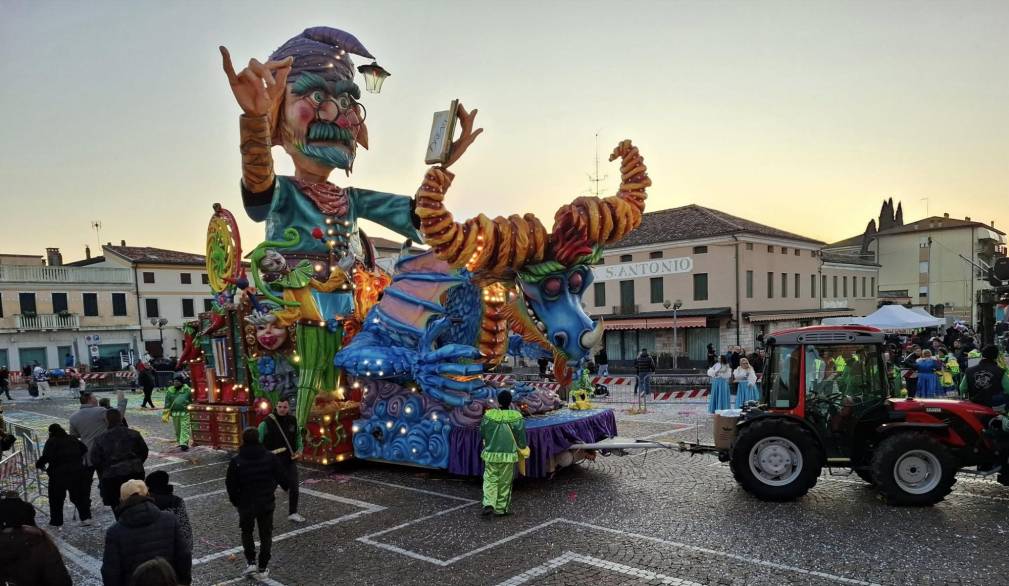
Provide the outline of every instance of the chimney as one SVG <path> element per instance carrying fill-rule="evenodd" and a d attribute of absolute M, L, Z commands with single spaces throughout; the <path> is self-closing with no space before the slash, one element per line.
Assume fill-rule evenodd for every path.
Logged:
<path fill-rule="evenodd" d="M 971 219 L 968 215 L 965 219 L 965 221 L 970 222 L 971 220 Z"/>
<path fill-rule="evenodd" d="M 85 248 L 85 255 L 86 259 L 91 259 L 91 251 L 89 245 L 86 245 Z"/>
<path fill-rule="evenodd" d="M 60 254 L 59 248 L 53 247 L 46 248 L 47 266 L 62 266 L 63 262 L 61 252 Z"/>
<path fill-rule="evenodd" d="M 123 240 L 122 238 L 120 246 L 124 247 L 126 246 L 126 242 L 124 238 Z"/>
<path fill-rule="evenodd" d="M 994 225 L 995 223 L 993 219 L 990 223 L 990 226 L 993 228 L 996 226 Z"/>
<path fill-rule="evenodd" d="M 950 218 L 950 214 L 948 212 L 943 214 L 943 217 L 947 219 Z"/>

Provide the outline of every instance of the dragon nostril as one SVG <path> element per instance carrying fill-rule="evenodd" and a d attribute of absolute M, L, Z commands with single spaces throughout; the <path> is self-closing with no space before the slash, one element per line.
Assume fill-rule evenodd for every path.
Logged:
<path fill-rule="evenodd" d="M 558 332 L 553 335 L 554 345 L 558 347 L 562 348 L 566 345 L 567 339 L 567 334 L 564 332 Z"/>

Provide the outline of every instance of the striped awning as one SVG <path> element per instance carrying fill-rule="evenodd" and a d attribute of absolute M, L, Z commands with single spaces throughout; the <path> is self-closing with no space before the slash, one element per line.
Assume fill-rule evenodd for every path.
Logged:
<path fill-rule="evenodd" d="M 662 317 L 658 318 L 645 318 L 615 319 L 605 320 L 605 329 L 610 330 L 637 330 L 660 329 L 670 329 L 674 327 L 674 321 L 672 317 Z M 707 317 L 699 316 L 701 317 L 678 317 L 675 321 L 676 328 L 706 327 L 707 321 Z"/>
<path fill-rule="evenodd" d="M 842 309 L 801 312 L 768 313 L 766 314 L 751 314 L 746 318 L 752 323 L 759 323 L 779 321 L 785 321 L 815 319 L 831 317 L 844 317 L 852 315 L 853 309 L 847 308 Z"/>

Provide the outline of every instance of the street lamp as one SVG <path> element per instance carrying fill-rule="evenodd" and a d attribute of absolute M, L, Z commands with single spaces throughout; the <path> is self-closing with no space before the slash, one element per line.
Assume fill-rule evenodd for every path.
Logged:
<path fill-rule="evenodd" d="M 162 355 L 162 358 L 164 353 L 163 342 L 163 329 L 166 324 L 167 326 L 168 320 L 165 318 L 151 317 L 150 322 L 153 326 L 158 327 L 159 331 L 159 337 Z"/>
<path fill-rule="evenodd" d="M 391 75 L 388 71 L 373 61 L 371 64 L 358 66 L 358 70 L 364 77 L 366 86 L 366 90 L 370 93 L 380 93 L 384 80 Z"/>
<path fill-rule="evenodd" d="M 682 300 L 678 299 L 674 302 L 670 302 L 668 299 L 663 302 L 663 306 L 668 310 L 671 306 L 673 310 L 673 368 L 678 369 L 678 355 L 677 332 L 677 312 L 683 305 Z"/>

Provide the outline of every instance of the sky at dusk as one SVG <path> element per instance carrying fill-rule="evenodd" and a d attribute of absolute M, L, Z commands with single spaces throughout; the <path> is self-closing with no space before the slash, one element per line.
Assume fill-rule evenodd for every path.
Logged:
<path fill-rule="evenodd" d="M 365 94 L 371 151 L 359 151 L 353 177 L 331 176 L 335 183 L 413 195 L 419 184 L 432 113 L 456 98 L 475 109 L 484 132 L 453 170 L 457 176 L 446 202 L 457 218 L 533 211 L 548 223 L 557 207 L 589 191 L 598 131 L 605 193 L 616 191 L 618 168 L 604 157 L 621 138 L 630 138 L 641 148 L 654 183 L 647 204 L 653 210 L 696 203 L 829 242 L 860 233 L 886 196 L 903 201 L 907 221 L 944 212 L 1009 228 L 1009 6 L 1008 2 L 676 2 L 450 1 L 208 2 L 45 2 L 0 0 L 0 191 L 4 214 L 0 252 L 42 254 L 46 246 L 59 246 L 66 261 L 82 258 L 84 245 L 98 243 L 90 221 L 102 220 L 101 240 L 201 252 L 212 202 L 220 202 L 237 215 L 248 248 L 261 239 L 264 228 L 245 218 L 239 192 L 238 109 L 222 71 L 217 45 L 224 44 L 240 66 L 253 56 L 263 61 L 278 46 L 307 27 L 325 25 L 350 31 L 393 73 L 380 95 Z M 281 175 L 294 170 L 280 148 L 273 151 Z"/>

